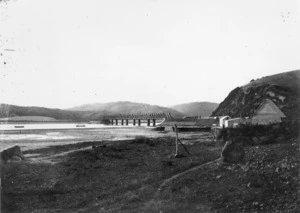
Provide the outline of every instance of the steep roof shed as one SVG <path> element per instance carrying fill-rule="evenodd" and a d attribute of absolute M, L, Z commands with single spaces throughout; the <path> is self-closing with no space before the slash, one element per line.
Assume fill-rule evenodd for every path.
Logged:
<path fill-rule="evenodd" d="M 282 120 L 282 118 L 286 118 L 286 117 L 282 111 L 278 108 L 272 100 L 268 99 L 267 99 L 262 102 L 262 103 L 254 113 L 252 117 L 252 124 L 260 124 L 265 125 L 273 123 L 280 123 Z"/>

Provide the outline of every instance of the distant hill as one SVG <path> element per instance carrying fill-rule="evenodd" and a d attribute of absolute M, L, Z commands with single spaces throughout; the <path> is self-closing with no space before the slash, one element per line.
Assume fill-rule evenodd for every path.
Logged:
<path fill-rule="evenodd" d="M 232 117 L 247 116 L 251 116 L 260 104 L 267 98 L 272 100 L 283 112 L 290 120 L 296 119 L 300 119 L 300 70 L 296 70 L 294 71 L 286 72 L 274 75 L 264 77 L 259 79 L 253 80 L 249 83 L 243 86 L 233 89 L 225 99 L 212 114 L 213 116 L 228 115 Z"/>
<path fill-rule="evenodd" d="M 2 121 L 19 122 L 53 122 L 58 121 L 57 119 L 49 117 L 39 116 L 17 116 L 15 117 L 10 117 L 0 118 L 0 122 Z"/>
<path fill-rule="evenodd" d="M 0 118 L 17 117 L 22 116 L 32 116 L 47 117 L 50 119 L 64 120 L 77 121 L 83 120 L 85 116 L 80 112 L 62 110 L 60 109 L 53 109 L 41 107 L 27 107 L 12 105 L 4 104 L 0 104 Z"/>
<path fill-rule="evenodd" d="M 207 102 L 190 102 L 192 103 L 188 103 L 171 106 L 171 108 L 176 110 L 186 115 L 187 116 L 201 116 L 203 117 L 210 116 L 214 110 L 218 107 L 218 105 L 217 103 Z"/>
<path fill-rule="evenodd" d="M 298 90 L 299 92 L 300 86 L 300 70 L 297 70 L 293 71 L 285 72 L 269 76 L 262 77 L 255 80 L 254 79 L 252 80 L 247 84 L 242 87 L 244 88 L 242 89 L 247 90 L 251 88 L 255 88 L 265 84 L 278 86 L 288 88 L 291 90 Z"/>
<path fill-rule="evenodd" d="M 91 104 L 75 107 L 69 110 L 55 109 L 40 107 L 28 107 L 12 105 L 4 104 L 0 104 L 0 120 L 21 121 L 62 121 L 86 121 L 97 120 L 99 121 L 111 115 L 125 114 L 148 113 L 171 113 L 175 117 L 183 117 L 183 114 L 175 110 L 168 108 L 154 105 L 144 104 L 129 102 L 113 102 L 115 103 L 97 104 Z"/>
<path fill-rule="evenodd" d="M 96 112 L 100 113 L 100 112 L 113 115 L 116 114 L 129 114 L 150 113 L 170 113 L 175 117 L 180 117 L 184 116 L 184 114 L 175 110 L 170 108 L 147 104 L 124 101 L 118 101 L 120 102 L 100 103 L 89 104 L 73 107 L 74 108 L 69 108 L 68 110 Z"/>

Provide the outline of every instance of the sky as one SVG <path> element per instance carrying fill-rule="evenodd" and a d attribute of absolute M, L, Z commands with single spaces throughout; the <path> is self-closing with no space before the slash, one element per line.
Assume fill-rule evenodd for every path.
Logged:
<path fill-rule="evenodd" d="M 101 103 L 119 101 L 129 101 L 166 106 L 197 101 L 222 102 L 232 89 L 245 84 L 254 79 L 283 72 L 300 69 L 300 0 L 201 0 L 85 0 L 11 0 L 6 2 L 0 1 L 0 103 L 4 103 L 25 106 L 39 106 L 55 108 L 66 108 L 89 103 Z"/>

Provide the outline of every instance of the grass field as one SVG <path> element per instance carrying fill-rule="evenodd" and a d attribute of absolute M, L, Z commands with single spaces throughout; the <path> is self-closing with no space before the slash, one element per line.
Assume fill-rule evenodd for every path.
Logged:
<path fill-rule="evenodd" d="M 49 135 L 62 134 L 77 138 L 62 140 L 20 141 L 26 158 L 23 162 L 15 163 L 7 163 L 2 165 L 2 212 L 295 212 L 297 205 L 297 195 L 299 179 L 299 141 L 295 140 L 258 147 L 246 147 L 246 160 L 239 164 L 224 164 L 219 159 L 223 143 L 213 142 L 210 133 L 183 133 L 178 134 L 192 155 L 188 155 L 181 147 L 180 152 L 186 156 L 179 158 L 174 158 L 175 141 L 173 132 L 152 132 L 139 129 L 133 131 L 117 129 L 111 132 L 101 133 L 94 131 L 65 131 Z"/>

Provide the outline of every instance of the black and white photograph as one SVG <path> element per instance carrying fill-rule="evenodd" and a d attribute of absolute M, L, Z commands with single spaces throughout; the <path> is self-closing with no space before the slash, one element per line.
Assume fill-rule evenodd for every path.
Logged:
<path fill-rule="evenodd" d="M 0 213 L 222 213 L 298 213 L 300 209 L 300 0 L 61 0 L 0 0 Z"/>

